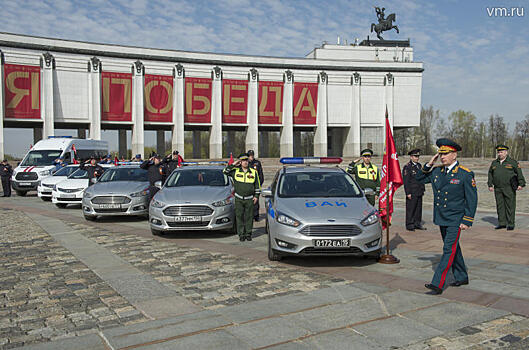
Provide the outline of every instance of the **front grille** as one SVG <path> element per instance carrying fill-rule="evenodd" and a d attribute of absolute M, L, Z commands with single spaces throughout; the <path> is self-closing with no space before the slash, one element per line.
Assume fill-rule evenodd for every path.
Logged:
<path fill-rule="evenodd" d="M 94 204 L 126 204 L 131 202 L 131 199 L 125 196 L 98 196 L 94 198 L 90 201 Z"/>
<path fill-rule="evenodd" d="M 38 176 L 36 172 L 18 172 L 15 177 L 16 180 L 37 180 L 38 178 Z"/>
<path fill-rule="evenodd" d="M 341 248 L 323 248 L 307 247 L 300 252 L 300 254 L 310 255 L 315 254 L 330 254 L 328 255 L 337 254 L 356 254 L 363 253 L 361 249 L 357 247 Z"/>
<path fill-rule="evenodd" d="M 94 208 L 94 211 L 97 213 L 114 213 L 125 212 L 128 210 L 125 208 L 120 208 L 106 209 L 102 209 Z"/>
<path fill-rule="evenodd" d="M 201 222 L 169 222 L 167 223 L 169 227 L 177 228 L 178 227 L 204 227 L 209 225 L 209 221 L 203 221 Z"/>
<path fill-rule="evenodd" d="M 53 188 L 55 186 L 52 184 L 42 184 L 43 187 L 49 188 Z"/>
<path fill-rule="evenodd" d="M 172 206 L 165 209 L 163 213 L 168 216 L 208 216 L 213 213 L 213 209 L 207 206 L 203 206 L 196 205 L 198 206 Z"/>
<path fill-rule="evenodd" d="M 362 233 L 362 229 L 355 225 L 309 225 L 298 231 L 302 234 L 309 236 L 354 236 L 358 235 Z"/>
<path fill-rule="evenodd" d="M 81 188 L 71 189 L 61 188 L 57 188 L 57 190 L 65 193 L 73 193 L 78 192 L 84 190 Z"/>
<path fill-rule="evenodd" d="M 61 201 L 67 201 L 72 202 L 79 201 L 79 202 L 83 199 L 81 198 L 64 198 L 58 197 L 57 199 Z"/>

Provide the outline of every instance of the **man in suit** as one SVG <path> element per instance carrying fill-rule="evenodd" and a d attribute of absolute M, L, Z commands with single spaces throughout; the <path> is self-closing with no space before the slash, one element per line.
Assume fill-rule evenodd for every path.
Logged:
<path fill-rule="evenodd" d="M 451 140 L 443 138 L 437 140 L 438 151 L 416 176 L 417 180 L 423 183 L 431 183 L 434 196 L 434 224 L 439 225 L 443 241 L 443 254 L 432 279 L 431 283 L 425 285 L 426 288 L 430 289 L 432 294 L 442 294 L 447 274 L 451 268 L 456 281 L 450 285 L 458 287 L 469 283 L 467 271 L 459 242 L 461 231 L 469 229 L 472 225 L 477 207 L 477 190 L 473 172 L 457 162 L 457 152 L 462 149 L 458 144 Z M 433 167 L 440 158 L 442 166 Z"/>
<path fill-rule="evenodd" d="M 419 163 L 420 149 L 414 149 L 408 153 L 410 160 L 403 168 L 402 173 L 406 198 L 406 229 L 409 231 L 415 231 L 415 229 L 426 230 L 422 225 L 422 202 L 425 189 L 425 185 L 415 179 L 416 175 L 421 171 L 421 164 Z"/>

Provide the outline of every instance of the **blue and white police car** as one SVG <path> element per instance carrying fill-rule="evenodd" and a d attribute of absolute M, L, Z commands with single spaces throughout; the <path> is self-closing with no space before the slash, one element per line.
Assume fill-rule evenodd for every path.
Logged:
<path fill-rule="evenodd" d="M 363 191 L 351 176 L 338 166 L 342 158 L 313 157 L 311 158 L 281 158 L 280 162 L 285 165 L 276 174 L 270 188 L 262 190 L 262 194 L 266 199 L 266 228 L 268 235 L 268 258 L 276 262 L 286 255 L 312 256 L 317 255 L 350 255 L 373 256 L 378 259 L 381 249 L 382 229 L 377 210 L 369 204 L 365 197 L 371 190 Z M 332 164 L 335 166 L 323 166 Z"/>

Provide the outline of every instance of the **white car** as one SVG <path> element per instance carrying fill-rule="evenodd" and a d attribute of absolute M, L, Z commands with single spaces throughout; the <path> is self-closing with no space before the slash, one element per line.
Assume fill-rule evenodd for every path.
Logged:
<path fill-rule="evenodd" d="M 52 193 L 54 185 L 64 180 L 76 170 L 78 169 L 79 165 L 69 165 L 61 168 L 57 171 L 51 175 L 42 179 L 39 183 L 37 189 L 38 193 L 38 197 L 45 201 L 50 201 L 52 198 Z"/>
<path fill-rule="evenodd" d="M 52 201 L 58 208 L 65 208 L 69 204 L 81 204 L 84 191 L 89 185 L 88 173 L 82 169 L 77 169 L 64 180 L 54 185 L 52 193 Z M 98 164 L 104 168 L 115 166 L 113 164 Z"/>

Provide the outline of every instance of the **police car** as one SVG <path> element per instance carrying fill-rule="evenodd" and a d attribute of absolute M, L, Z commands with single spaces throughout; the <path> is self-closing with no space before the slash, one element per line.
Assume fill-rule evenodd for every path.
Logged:
<path fill-rule="evenodd" d="M 43 178 L 39 183 L 37 189 L 38 197 L 45 201 L 50 201 L 52 198 L 52 193 L 54 185 L 64 180 L 76 170 L 79 168 L 79 165 L 70 165 L 61 168 L 55 172 L 51 175 Z"/>
<path fill-rule="evenodd" d="M 144 216 L 148 214 L 149 198 L 149 184 L 147 176 L 147 171 L 139 167 L 140 163 L 126 162 L 120 162 L 117 166 L 107 170 L 98 178 L 96 183 L 84 190 L 82 202 L 82 208 L 85 219 L 90 220 L 94 220 L 99 216 L 108 216 L 125 215 Z"/>
<path fill-rule="evenodd" d="M 266 199 L 266 230 L 268 234 L 268 258 L 276 262 L 286 255 L 312 256 L 317 255 L 358 255 L 378 257 L 381 249 L 382 229 L 377 210 L 366 201 L 365 194 L 372 194 L 370 189 L 363 191 L 349 174 L 337 166 L 342 162 L 342 158 L 281 158 L 280 162 L 285 165 L 276 174 L 270 188 L 262 190 L 262 194 Z M 335 167 L 321 167 L 325 164 L 335 164 Z M 286 165 L 301 165 L 293 167 Z"/>
<path fill-rule="evenodd" d="M 152 199 L 149 208 L 149 221 L 152 233 L 156 235 L 171 231 L 192 230 L 232 230 L 234 222 L 234 210 L 233 187 L 230 179 L 223 172 L 226 162 L 184 162 L 183 167 L 175 169 L 167 179 L 163 187 L 159 181 L 155 184 L 161 188 Z"/>

